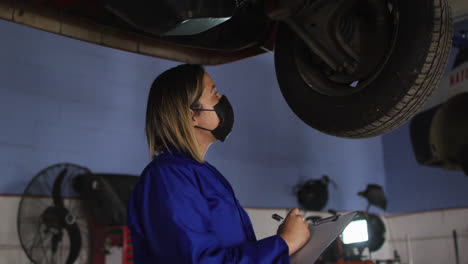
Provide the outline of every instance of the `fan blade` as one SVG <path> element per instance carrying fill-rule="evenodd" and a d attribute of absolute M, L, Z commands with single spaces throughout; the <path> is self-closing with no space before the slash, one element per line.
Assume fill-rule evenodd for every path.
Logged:
<path fill-rule="evenodd" d="M 70 250 L 67 259 L 66 264 L 73 264 L 78 257 L 79 254 L 81 249 L 82 242 L 81 237 L 80 230 L 77 223 L 75 222 L 74 224 L 70 225 L 66 225 L 65 227 L 68 233 L 70 241 Z"/>
<path fill-rule="evenodd" d="M 58 177 L 56 179 L 53 185 L 53 189 L 52 194 L 55 207 L 60 208 L 64 208 L 64 205 L 61 190 L 62 184 L 65 176 L 67 172 L 67 169 L 63 169 L 65 170 L 62 170 Z"/>
<path fill-rule="evenodd" d="M 63 234 L 61 229 L 58 230 L 60 231 L 56 234 L 53 234 L 51 242 L 52 242 L 52 253 L 55 254 L 57 250 L 59 244 L 62 240 Z"/>

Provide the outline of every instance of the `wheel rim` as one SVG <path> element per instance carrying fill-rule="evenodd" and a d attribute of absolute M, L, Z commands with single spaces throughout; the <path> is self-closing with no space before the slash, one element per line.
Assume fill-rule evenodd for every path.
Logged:
<path fill-rule="evenodd" d="M 344 65 L 346 69 L 339 71 L 334 71 L 317 56 L 310 51 L 310 50 L 300 38 L 296 37 L 293 44 L 294 50 L 294 57 L 297 69 L 301 77 L 308 86 L 314 91 L 327 96 L 347 96 L 359 92 L 368 86 L 379 74 L 385 66 L 391 55 L 396 42 L 398 30 L 398 7 L 395 1 L 378 0 L 376 4 L 370 6 L 365 4 L 354 3 L 354 9 L 345 11 L 332 26 L 337 31 L 336 36 L 336 40 L 347 53 L 359 53 L 360 62 L 354 65 Z M 355 12 L 355 10 L 365 10 L 360 12 Z M 315 25 L 307 25 L 311 28 Z M 375 21 L 374 24 L 368 22 Z"/>

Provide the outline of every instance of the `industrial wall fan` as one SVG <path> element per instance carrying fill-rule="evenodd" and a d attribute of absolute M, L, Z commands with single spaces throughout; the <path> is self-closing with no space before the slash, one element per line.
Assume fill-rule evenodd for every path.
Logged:
<path fill-rule="evenodd" d="M 105 264 L 105 256 L 108 252 L 107 247 L 114 245 L 123 245 L 128 250 L 123 252 L 123 260 L 128 261 L 132 260 L 131 242 L 128 238 L 128 229 L 126 229 L 126 205 L 133 189 L 139 177 L 134 175 L 112 174 L 93 174 L 89 169 L 69 163 L 60 163 L 42 170 L 33 178 L 26 188 L 19 204 L 17 220 L 18 232 L 21 244 L 28 258 L 35 264 Z M 114 241 L 109 245 L 108 240 Z"/>
<path fill-rule="evenodd" d="M 55 264 L 90 263 L 90 242 L 87 212 L 78 194 L 74 191 L 73 184 L 75 176 L 92 173 L 86 168 L 67 163 L 62 163 L 45 168 L 36 175 L 27 186 L 23 194 L 18 208 L 17 225 L 21 245 L 31 262 L 39 264 Z"/>

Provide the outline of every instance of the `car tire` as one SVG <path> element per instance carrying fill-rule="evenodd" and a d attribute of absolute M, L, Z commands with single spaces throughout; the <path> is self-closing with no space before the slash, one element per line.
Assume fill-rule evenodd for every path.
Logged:
<path fill-rule="evenodd" d="M 300 119 L 310 126 L 329 135 L 348 138 L 363 138 L 381 135 L 390 131 L 402 125 L 416 113 L 423 105 L 439 82 L 445 69 L 451 48 L 452 34 L 453 30 L 450 7 L 447 0 L 394 0 L 398 5 L 399 18 L 398 32 L 395 36 L 394 46 L 383 68 L 365 88 L 353 94 L 336 96 L 326 95 L 315 90 L 301 77 L 295 57 L 298 56 L 295 41 L 301 41 L 286 23 L 281 22 L 278 29 L 275 47 L 275 66 L 278 82 L 283 95 L 289 106 Z"/>

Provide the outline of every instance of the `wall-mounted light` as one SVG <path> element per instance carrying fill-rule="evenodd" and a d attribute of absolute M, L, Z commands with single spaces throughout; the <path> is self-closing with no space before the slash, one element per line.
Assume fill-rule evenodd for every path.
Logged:
<path fill-rule="evenodd" d="M 302 208 L 306 210 L 315 211 L 321 211 L 326 205 L 329 199 L 328 186 L 330 182 L 336 187 L 336 183 L 330 180 L 330 179 L 327 175 L 323 175 L 321 179 L 312 179 L 305 182 L 296 186 L 294 190 L 296 194 L 298 202 Z"/>
<path fill-rule="evenodd" d="M 368 248 L 370 252 L 374 252 L 381 248 L 385 241 L 386 228 L 382 220 L 377 215 L 373 214 L 363 214 L 362 216 L 352 221 L 345 229 L 341 235 L 341 240 L 342 240 L 344 249 L 350 254 L 356 249 L 360 253 L 356 257 L 360 258 L 360 255 L 364 248 Z"/>
<path fill-rule="evenodd" d="M 373 205 L 378 207 L 384 210 L 386 210 L 387 206 L 387 200 L 384 193 L 383 189 L 380 185 L 374 184 L 368 184 L 366 190 L 359 192 L 358 195 L 367 199 L 368 203 L 368 207 L 367 207 L 366 211 L 367 213 L 371 205 Z"/>
<path fill-rule="evenodd" d="M 341 237 L 343 244 L 349 244 L 356 243 L 367 242 L 369 238 L 368 233 L 368 226 L 367 220 L 363 219 L 358 219 L 360 220 L 355 220 L 350 223 L 344 230 L 342 233 Z"/>

